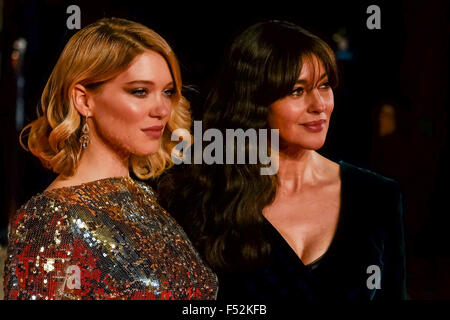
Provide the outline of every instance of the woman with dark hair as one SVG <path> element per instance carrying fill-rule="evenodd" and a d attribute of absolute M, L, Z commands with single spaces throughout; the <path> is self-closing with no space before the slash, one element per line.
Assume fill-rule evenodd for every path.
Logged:
<path fill-rule="evenodd" d="M 279 150 L 271 150 L 272 154 L 279 151 L 279 169 L 277 175 L 261 175 L 260 170 L 263 164 L 233 164 L 193 165 L 182 191 L 177 190 L 183 201 L 168 201 L 169 210 L 175 213 L 210 265 L 219 275 L 219 299 L 256 299 L 260 300 L 287 299 L 305 300 L 326 299 L 404 299 L 406 295 L 405 280 L 405 250 L 401 193 L 397 183 L 380 175 L 342 161 L 335 163 L 316 152 L 324 144 L 334 105 L 333 90 L 338 80 L 334 54 L 327 44 L 316 36 L 291 23 L 278 21 L 270 21 L 253 25 L 235 39 L 215 85 L 207 98 L 203 119 L 203 129 L 216 128 L 223 132 L 227 129 L 279 129 Z M 160 189 L 168 185 L 161 182 Z"/>

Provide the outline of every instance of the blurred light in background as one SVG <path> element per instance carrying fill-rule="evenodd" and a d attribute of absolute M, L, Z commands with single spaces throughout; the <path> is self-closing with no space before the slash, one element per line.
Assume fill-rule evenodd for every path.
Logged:
<path fill-rule="evenodd" d="M 332 37 L 333 41 L 335 42 L 337 46 L 337 50 L 335 53 L 337 60 L 352 60 L 353 58 L 353 54 L 350 49 L 349 46 L 349 40 L 347 36 L 347 33 L 346 28 L 340 28 L 338 32 L 334 33 Z"/>
<path fill-rule="evenodd" d="M 381 107 L 379 117 L 379 136 L 386 136 L 391 134 L 395 132 L 396 128 L 396 120 L 395 109 L 392 105 L 388 104 L 386 104 Z"/>
<path fill-rule="evenodd" d="M 15 121 L 16 123 L 16 131 L 20 131 L 24 125 L 25 110 L 24 103 L 24 92 L 25 80 L 23 72 L 23 66 L 24 56 L 26 51 L 27 45 L 27 41 L 23 38 L 19 38 L 14 41 L 13 47 L 13 51 L 11 55 L 11 61 L 16 77 L 17 89 Z"/>

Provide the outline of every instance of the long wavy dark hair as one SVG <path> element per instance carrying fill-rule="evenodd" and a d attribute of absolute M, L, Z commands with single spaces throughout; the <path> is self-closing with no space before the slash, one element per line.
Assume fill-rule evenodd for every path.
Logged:
<path fill-rule="evenodd" d="M 159 192 L 163 199 L 163 203 L 178 220 L 211 267 L 218 272 L 252 267 L 268 257 L 271 247 L 263 228 L 264 218 L 261 211 L 274 200 L 277 188 L 277 176 L 260 175 L 261 163 L 256 164 L 235 164 L 191 165 L 182 169 L 184 176 L 183 180 L 166 175 L 159 185 Z M 203 129 L 216 128 L 222 131 L 225 137 L 225 129 L 267 129 L 269 105 L 291 93 L 302 69 L 303 58 L 314 55 L 322 61 L 332 87 L 337 86 L 337 68 L 333 52 L 323 40 L 294 24 L 282 21 L 269 21 L 255 24 L 248 28 L 235 39 L 206 100 L 202 121 Z"/>

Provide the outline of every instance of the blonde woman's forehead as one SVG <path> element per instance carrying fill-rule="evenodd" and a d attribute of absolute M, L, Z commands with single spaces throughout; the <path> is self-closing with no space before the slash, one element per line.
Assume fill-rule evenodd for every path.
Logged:
<path fill-rule="evenodd" d="M 150 84 L 165 86 L 173 82 L 173 79 L 168 65 L 164 57 L 157 52 L 149 50 L 139 55 L 133 60 L 128 68 L 118 75 L 113 81 L 123 84 L 131 84 L 134 82 L 146 82 Z"/>

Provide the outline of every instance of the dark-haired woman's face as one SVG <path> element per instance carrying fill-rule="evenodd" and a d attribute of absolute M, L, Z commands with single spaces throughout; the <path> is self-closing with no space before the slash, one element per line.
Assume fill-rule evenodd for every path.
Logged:
<path fill-rule="evenodd" d="M 269 124 L 272 129 L 279 129 L 280 145 L 290 146 L 294 145 L 303 149 L 314 150 L 321 148 L 325 141 L 330 119 L 334 106 L 334 100 L 332 88 L 329 85 L 328 78 L 322 62 L 314 56 L 311 58 L 303 58 L 303 66 L 297 82 L 289 95 L 274 102 L 270 107 L 268 119 Z"/>

